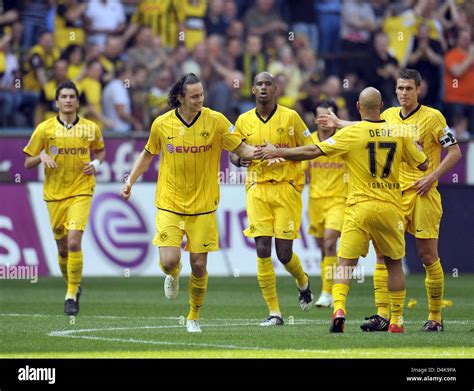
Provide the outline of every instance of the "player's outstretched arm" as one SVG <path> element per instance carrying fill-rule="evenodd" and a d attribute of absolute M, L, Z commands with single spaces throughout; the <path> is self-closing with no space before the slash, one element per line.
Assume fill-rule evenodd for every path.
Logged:
<path fill-rule="evenodd" d="M 318 157 L 323 155 L 322 151 L 315 145 L 302 146 L 291 148 L 276 148 L 271 143 L 266 142 L 263 147 L 258 147 L 254 154 L 254 159 L 266 159 L 266 160 L 282 158 L 290 160 L 300 161 L 303 160 L 311 160 Z"/>
<path fill-rule="evenodd" d="M 129 199 L 131 195 L 131 189 L 136 180 L 147 170 L 150 164 L 153 159 L 153 155 L 144 149 L 134 164 L 131 172 L 126 181 L 121 193 L 121 197 L 125 200 Z"/>
<path fill-rule="evenodd" d="M 56 168 L 57 166 L 56 162 L 47 154 L 43 151 L 37 156 L 28 156 L 25 158 L 24 167 L 28 169 L 29 169 L 33 168 L 37 166 L 41 163 L 44 163 L 45 167 L 48 168 Z"/>
<path fill-rule="evenodd" d="M 335 128 L 339 129 L 347 126 L 351 126 L 356 124 L 360 121 L 351 121 L 343 120 L 337 117 L 337 115 L 333 112 L 331 108 L 329 108 L 329 110 L 330 114 L 324 114 L 318 115 L 317 119 L 316 117 L 316 122 L 319 126 L 331 128 Z"/>

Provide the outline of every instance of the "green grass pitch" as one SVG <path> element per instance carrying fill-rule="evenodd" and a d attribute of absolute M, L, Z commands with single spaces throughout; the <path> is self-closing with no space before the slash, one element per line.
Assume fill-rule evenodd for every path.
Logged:
<path fill-rule="evenodd" d="M 188 311 L 188 278 L 180 278 L 181 290 L 177 300 L 167 301 L 163 294 L 163 277 L 99 278 L 84 278 L 80 315 L 71 319 L 63 315 L 64 282 L 59 278 L 40 278 L 36 284 L 21 280 L 0 280 L 0 318 L 1 330 L 0 357 L 6 358 L 123 357 L 159 357 L 196 358 L 200 357 L 347 358 L 474 358 L 473 335 L 474 303 L 472 299 L 473 275 L 446 278 L 445 297 L 454 301 L 454 307 L 444 309 L 445 329 L 443 333 L 423 333 L 418 330 L 426 320 L 427 310 L 424 276 L 412 275 L 407 277 L 407 299 L 414 298 L 419 302 L 415 309 L 405 308 L 405 320 L 406 334 L 364 333 L 358 327 L 364 317 L 374 314 L 372 279 L 368 277 L 362 285 L 353 280 L 348 302 L 348 318 L 345 334 L 331 335 L 328 330 L 331 310 L 315 308 L 305 314 L 299 307 L 294 281 L 289 277 L 279 277 L 277 282 L 280 303 L 285 322 L 283 327 L 262 328 L 257 325 L 266 316 L 267 311 L 255 277 L 223 278 L 210 277 L 206 301 L 201 313 L 202 334 L 188 334 L 183 324 Z M 311 277 L 315 299 L 319 293 L 320 277 Z"/>

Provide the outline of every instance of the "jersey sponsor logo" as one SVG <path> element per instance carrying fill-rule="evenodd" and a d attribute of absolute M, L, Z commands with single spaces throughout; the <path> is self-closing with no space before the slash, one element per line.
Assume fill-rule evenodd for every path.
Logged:
<path fill-rule="evenodd" d="M 272 145 L 276 148 L 290 148 L 289 144 L 287 143 L 276 143 Z M 255 147 L 264 147 L 264 145 L 255 145 Z"/>
<path fill-rule="evenodd" d="M 81 147 L 77 148 L 73 147 L 74 148 L 61 148 L 57 149 L 57 153 L 61 155 L 81 155 L 88 154 L 89 152 L 88 148 Z"/>
<path fill-rule="evenodd" d="M 312 168 L 332 169 L 340 169 L 344 168 L 344 163 L 342 162 L 324 162 L 324 163 L 316 161 L 311 161 L 308 165 Z"/>
<path fill-rule="evenodd" d="M 170 140 L 171 140 L 179 136 L 175 136 L 171 137 L 169 136 L 167 137 L 169 141 Z"/>
<path fill-rule="evenodd" d="M 212 145 L 211 144 L 196 146 L 195 145 L 191 146 L 175 146 L 171 144 L 167 144 L 166 147 L 169 153 L 182 153 L 186 154 L 191 153 L 195 154 L 196 153 L 206 152 L 212 149 Z"/>

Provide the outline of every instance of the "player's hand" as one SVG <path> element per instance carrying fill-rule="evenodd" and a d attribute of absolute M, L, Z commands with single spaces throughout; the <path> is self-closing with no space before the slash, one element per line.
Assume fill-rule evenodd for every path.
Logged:
<path fill-rule="evenodd" d="M 46 168 L 48 168 L 52 169 L 57 168 L 57 165 L 55 161 L 46 153 L 45 152 L 41 152 L 39 156 L 40 158 L 41 163 L 43 163 L 44 164 Z"/>
<path fill-rule="evenodd" d="M 272 158 L 268 159 L 268 166 L 270 166 L 276 164 L 282 163 L 286 161 L 284 158 L 280 157 L 276 158 Z"/>
<path fill-rule="evenodd" d="M 249 167 L 251 165 L 252 161 L 253 160 L 244 159 L 240 159 L 240 167 Z"/>
<path fill-rule="evenodd" d="M 95 175 L 96 171 L 95 168 L 95 166 L 90 163 L 87 163 L 84 167 L 83 169 L 83 173 L 86 175 Z"/>
<path fill-rule="evenodd" d="M 337 116 L 332 110 L 332 107 L 327 110 L 331 113 L 329 114 L 322 114 L 317 117 L 316 120 L 317 125 L 320 126 L 328 128 L 338 128 L 338 122 L 339 118 Z"/>
<path fill-rule="evenodd" d="M 431 175 L 422 178 L 414 183 L 414 186 L 416 189 L 417 194 L 423 196 L 427 194 L 429 192 L 436 180 L 436 178 Z"/>
<path fill-rule="evenodd" d="M 131 195 L 131 184 L 127 181 L 126 181 L 120 195 L 120 196 L 127 202 Z"/>

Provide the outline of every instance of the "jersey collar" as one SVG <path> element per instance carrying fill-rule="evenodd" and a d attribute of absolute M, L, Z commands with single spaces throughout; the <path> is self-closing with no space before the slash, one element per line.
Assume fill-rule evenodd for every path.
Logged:
<path fill-rule="evenodd" d="M 70 129 L 78 123 L 80 119 L 78 115 L 76 115 L 76 118 L 72 124 L 69 125 L 72 125 L 68 127 L 65 123 L 60 120 L 59 115 L 57 116 L 56 117 L 57 121 L 64 127 L 67 127 L 65 128 Z"/>
<path fill-rule="evenodd" d="M 202 111 L 199 111 L 194 118 L 191 123 L 188 124 L 181 116 L 178 111 L 178 109 L 175 109 L 175 113 L 177 117 L 185 126 L 189 128 L 197 121 L 200 116 Z"/>
<path fill-rule="evenodd" d="M 272 118 L 276 111 L 278 106 L 276 103 L 275 106 L 269 115 L 266 120 L 262 118 L 260 114 L 258 112 L 256 107 L 255 109 L 255 113 L 256 115 L 259 119 L 261 121 L 264 123 L 266 123 Z"/>
<path fill-rule="evenodd" d="M 386 121 L 382 119 L 380 120 L 373 120 L 363 119 L 363 121 L 374 123 L 382 123 L 386 122 Z"/>
<path fill-rule="evenodd" d="M 403 116 L 401 108 L 400 109 L 399 115 L 402 120 L 406 120 L 407 119 L 413 115 L 418 111 L 420 110 L 421 106 L 420 102 L 417 107 L 405 117 Z"/>

